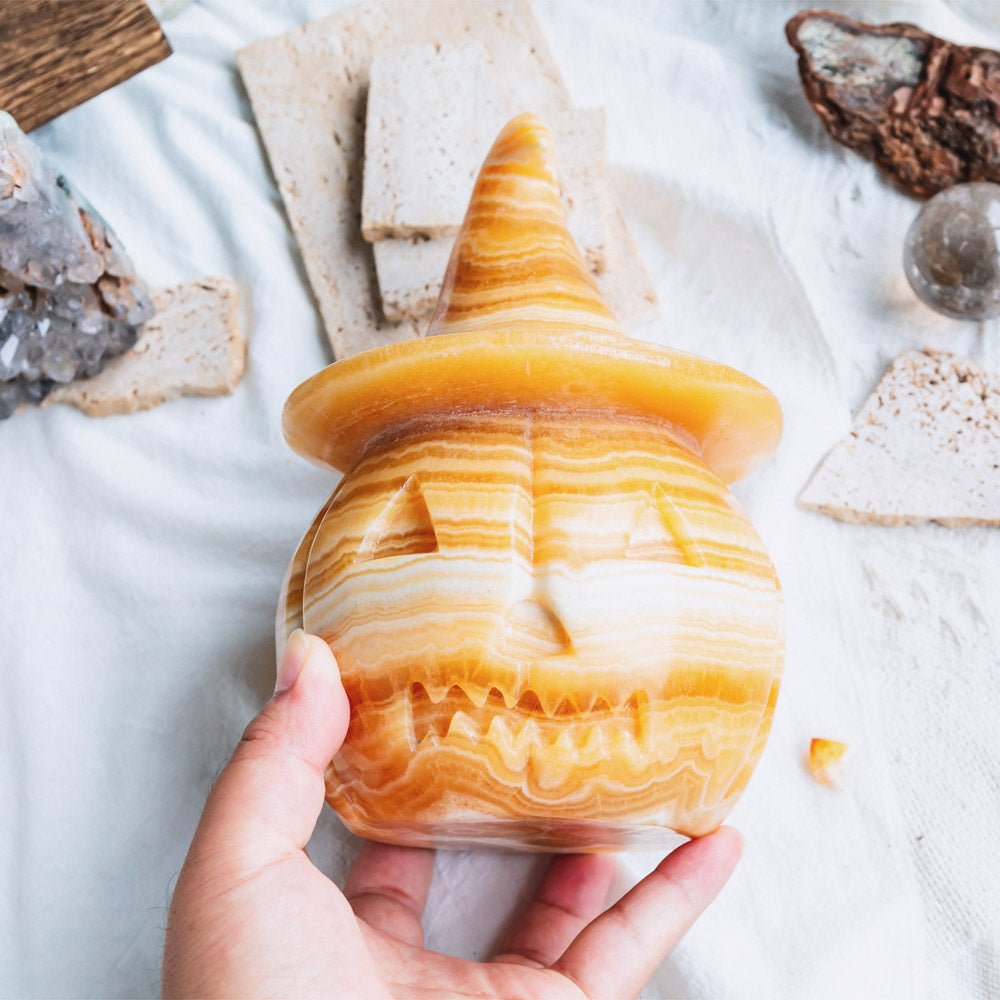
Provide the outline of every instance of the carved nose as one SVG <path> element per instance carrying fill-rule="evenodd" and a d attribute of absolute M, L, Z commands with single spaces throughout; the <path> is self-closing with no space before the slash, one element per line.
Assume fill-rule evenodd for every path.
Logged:
<path fill-rule="evenodd" d="M 553 611 L 535 599 L 526 599 L 515 605 L 501 634 L 497 647 L 498 653 L 504 657 L 516 660 L 533 660 L 573 652 L 573 645 L 564 625 Z"/>

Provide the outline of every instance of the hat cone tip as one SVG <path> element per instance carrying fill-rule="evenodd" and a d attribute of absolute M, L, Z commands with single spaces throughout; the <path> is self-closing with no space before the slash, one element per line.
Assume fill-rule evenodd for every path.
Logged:
<path fill-rule="evenodd" d="M 466 217 L 457 236 L 428 335 L 502 329 L 528 329 L 620 333 L 624 332 L 605 302 L 570 233 L 560 189 L 554 138 L 547 124 L 536 115 L 527 111 L 510 120 L 501 130 L 487 156 L 475 184 Z"/>

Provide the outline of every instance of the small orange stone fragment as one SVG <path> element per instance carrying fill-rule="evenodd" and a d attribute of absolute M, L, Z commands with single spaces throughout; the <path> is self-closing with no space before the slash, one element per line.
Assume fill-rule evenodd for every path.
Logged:
<path fill-rule="evenodd" d="M 809 760 L 813 777 L 819 782 L 833 788 L 840 788 L 844 787 L 845 767 L 845 762 L 851 748 L 849 744 L 837 741 L 818 738 L 813 738 L 810 743 Z"/>

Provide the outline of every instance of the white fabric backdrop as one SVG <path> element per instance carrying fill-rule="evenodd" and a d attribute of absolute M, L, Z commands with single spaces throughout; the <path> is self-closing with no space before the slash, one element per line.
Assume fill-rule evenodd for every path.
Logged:
<path fill-rule="evenodd" d="M 787 676 L 768 750 L 732 820 L 746 836 L 747 852 L 731 884 L 649 984 L 648 997 L 1000 996 L 1000 768 L 996 738 L 1000 707 L 1000 530 L 925 526 L 891 529 L 843 525 L 793 506 L 797 493 L 899 349 L 946 347 L 1000 370 L 999 324 L 964 325 L 937 317 L 915 301 L 901 273 L 901 242 L 918 206 L 826 136 L 804 101 L 782 26 L 796 6 L 783 2 L 574 3 L 537 2 L 536 10 L 578 105 L 606 105 L 613 177 L 661 298 L 663 321 L 645 335 L 744 368 L 778 393 L 787 430 L 775 459 L 735 489 L 771 549 L 788 597 Z M 334 3 L 217 0 L 193 4 L 165 25 L 176 52 L 170 59 L 34 133 L 39 146 L 114 225 L 144 276 L 154 286 L 222 272 L 238 280 L 250 345 L 247 375 L 231 399 L 178 401 L 137 416 L 91 419 L 64 407 L 26 413 L 0 426 L 0 628 L 5 665 L 0 722 L 0 996 L 137 996 L 157 994 L 162 933 L 169 894 L 210 782 L 273 683 L 272 613 L 286 560 L 334 481 L 292 455 L 281 439 L 278 413 L 289 390 L 331 359 L 235 65 L 237 48 L 333 10 Z M 426 920 L 429 946 L 468 956 L 485 956 L 539 871 L 537 858 L 478 853 L 440 855 Z M 844 6 L 872 20 L 909 19 L 958 40 L 1000 44 L 937 1 Z M 814 783 L 803 766 L 809 738 L 844 738 L 857 747 L 850 788 L 837 794 Z M 310 852 L 331 877 L 343 878 L 357 844 L 325 809 Z M 617 890 L 622 891 L 658 859 L 623 856 Z"/>

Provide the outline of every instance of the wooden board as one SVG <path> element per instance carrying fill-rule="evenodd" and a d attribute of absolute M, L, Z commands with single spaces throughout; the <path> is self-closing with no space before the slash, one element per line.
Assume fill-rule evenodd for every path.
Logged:
<path fill-rule="evenodd" d="M 172 50 L 155 17 L 142 0 L 4 0 L 0 9 L 0 108 L 13 116 L 26 133 L 169 56 Z"/>

